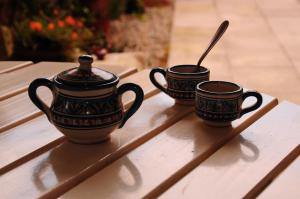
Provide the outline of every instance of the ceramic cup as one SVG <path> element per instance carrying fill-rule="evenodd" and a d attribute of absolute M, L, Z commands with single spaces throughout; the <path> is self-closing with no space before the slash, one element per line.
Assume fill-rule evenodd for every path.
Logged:
<path fill-rule="evenodd" d="M 180 104 L 189 105 L 194 105 L 195 101 L 195 89 L 197 84 L 205 81 L 209 80 L 209 76 L 210 72 L 207 68 L 201 66 L 199 67 L 195 65 L 177 65 L 172 67 L 165 69 L 159 67 L 151 69 L 150 75 L 150 79 L 153 84 L 159 89 L 171 97 L 175 99 L 176 103 Z M 166 80 L 167 86 L 165 87 L 158 82 L 155 77 L 156 72 L 162 74 Z"/>
<path fill-rule="evenodd" d="M 206 81 L 197 85 L 196 89 L 195 108 L 196 114 L 206 123 L 210 125 L 217 126 L 226 126 L 230 125 L 232 121 L 241 117 L 245 114 L 249 112 L 253 111 L 260 107 L 262 103 L 262 95 L 255 91 L 251 91 L 243 92 L 243 88 L 235 83 L 222 81 Z M 243 101 L 249 97 L 256 97 L 256 103 L 246 108 L 242 108 Z"/>

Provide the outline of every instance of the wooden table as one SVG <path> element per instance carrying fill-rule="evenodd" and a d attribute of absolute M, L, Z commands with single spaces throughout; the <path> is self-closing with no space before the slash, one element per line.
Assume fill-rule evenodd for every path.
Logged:
<path fill-rule="evenodd" d="M 15 63 L 0 62 L 0 68 L 6 71 L 0 74 L 0 188 L 0 198 L 102 198 L 213 198 L 238 198 L 245 197 L 252 198 L 257 196 L 261 198 L 300 198 L 300 158 L 300 106 L 285 101 L 279 104 L 276 98 L 263 94 L 263 105 L 257 110 L 233 122 L 232 127 L 215 128 L 204 125 L 194 113 L 192 107 L 174 105 L 174 100 L 157 90 L 148 79 L 149 70 L 139 71 L 132 67 L 100 66 L 121 76 L 121 83 L 132 82 L 141 85 L 145 93 L 145 100 L 139 110 L 124 127 L 113 132 L 110 141 L 101 144 L 89 145 L 79 145 L 68 142 L 47 120 L 45 116 L 30 102 L 26 91 L 29 83 L 34 79 L 40 77 L 50 77 L 61 71 L 74 66 L 74 63 L 55 63 L 45 62 L 34 64 L 30 62 Z M 42 88 L 39 93 L 48 103 L 52 100 L 50 92 Z M 123 96 L 123 102 L 128 106 L 135 97 L 130 93 Z M 254 102 L 250 99 L 245 102 L 245 106 Z"/>

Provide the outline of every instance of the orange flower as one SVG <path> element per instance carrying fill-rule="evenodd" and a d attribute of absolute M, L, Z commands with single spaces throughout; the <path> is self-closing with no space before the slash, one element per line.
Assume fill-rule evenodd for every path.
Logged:
<path fill-rule="evenodd" d="M 78 39 L 78 33 L 74 32 L 72 32 L 71 35 L 71 39 L 75 41 L 76 40 Z"/>
<path fill-rule="evenodd" d="M 35 23 L 36 22 L 30 22 L 30 26 L 31 30 L 35 30 L 35 26 L 36 28 Z"/>
<path fill-rule="evenodd" d="M 42 29 L 42 24 L 40 22 L 36 22 L 36 29 L 37 31 L 41 31 Z"/>
<path fill-rule="evenodd" d="M 79 20 L 79 21 L 76 22 L 76 24 L 78 28 L 82 28 L 83 26 L 83 22 Z"/>
<path fill-rule="evenodd" d="M 62 20 L 58 20 L 57 24 L 59 28 L 60 26 L 60 28 L 64 27 L 65 24 L 64 23 Z"/>
<path fill-rule="evenodd" d="M 76 22 L 74 18 L 71 16 L 67 16 L 65 20 L 66 24 L 71 25 L 69 26 L 74 26 Z"/>
<path fill-rule="evenodd" d="M 53 23 L 49 23 L 47 28 L 49 29 L 47 30 L 54 30 L 55 28 L 55 24 Z"/>
<path fill-rule="evenodd" d="M 32 21 L 31 20 L 30 25 L 31 30 L 37 31 L 41 31 L 42 29 L 42 24 L 40 22 Z"/>

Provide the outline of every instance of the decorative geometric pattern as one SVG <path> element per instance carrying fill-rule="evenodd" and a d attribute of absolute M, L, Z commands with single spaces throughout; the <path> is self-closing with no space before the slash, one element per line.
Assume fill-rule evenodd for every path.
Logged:
<path fill-rule="evenodd" d="M 206 81 L 209 79 L 208 76 L 198 77 L 200 78 L 194 79 L 178 79 L 168 76 L 167 75 L 168 88 L 173 89 L 171 90 L 188 91 L 195 91 L 196 85 L 201 82 Z"/>
<path fill-rule="evenodd" d="M 57 113 L 53 113 L 52 119 L 55 124 L 66 128 L 72 128 L 79 129 L 77 128 L 93 129 L 99 127 L 103 128 L 119 122 L 122 120 L 122 114 L 123 116 L 122 110 L 118 111 L 118 112 L 103 116 L 95 117 L 75 117 L 63 115 L 61 115 Z"/>
<path fill-rule="evenodd" d="M 204 98 L 197 95 L 196 98 L 196 111 L 197 115 L 206 120 L 217 121 L 223 121 L 221 122 L 236 120 L 239 116 L 240 102 L 239 98 L 231 99 L 218 99 Z"/>
<path fill-rule="evenodd" d="M 103 127 L 112 125 L 121 121 L 123 116 L 123 112 L 118 99 L 118 96 L 114 94 L 114 95 L 108 97 L 95 99 L 74 98 L 67 96 L 63 95 L 59 93 L 55 99 L 52 109 L 52 120 L 56 125 L 67 128 L 87 128 L 89 129 Z"/>
<path fill-rule="evenodd" d="M 119 104 L 117 95 L 113 95 L 105 98 L 92 99 L 76 98 L 69 97 L 64 95 L 58 94 L 58 95 L 55 100 L 52 108 L 54 112 L 60 113 L 68 115 L 78 115 L 82 116 L 97 115 L 105 114 L 113 112 L 115 112 L 120 109 L 121 109 L 120 104 Z"/>
<path fill-rule="evenodd" d="M 194 100 L 195 98 L 195 91 L 185 92 L 176 91 L 172 90 L 167 90 L 168 95 L 169 95 L 174 98 L 176 99 L 187 100 L 192 100 L 190 99 Z"/>
<path fill-rule="evenodd" d="M 166 77 L 168 85 L 167 93 L 172 97 L 176 99 L 187 100 L 194 100 L 195 98 L 195 92 L 197 84 L 198 84 L 209 79 L 209 77 L 208 75 L 201 77 L 200 77 L 197 79 L 178 79 L 168 76 Z"/>

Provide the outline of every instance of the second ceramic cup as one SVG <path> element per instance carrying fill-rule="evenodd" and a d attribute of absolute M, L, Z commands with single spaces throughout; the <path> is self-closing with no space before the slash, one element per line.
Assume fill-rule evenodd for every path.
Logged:
<path fill-rule="evenodd" d="M 233 120 L 237 119 L 249 112 L 253 111 L 257 109 L 261 106 L 263 99 L 261 94 L 255 91 L 248 91 L 244 92 L 242 87 L 237 84 L 231 82 L 219 81 L 207 81 L 201 83 L 197 85 L 196 90 L 196 95 L 195 102 L 196 100 L 195 108 L 196 114 L 206 123 L 213 126 L 229 126 Z M 254 97 L 257 101 L 252 105 L 243 109 L 242 107 L 244 100 L 249 97 Z"/>
<path fill-rule="evenodd" d="M 195 93 L 196 85 L 201 82 L 209 80 L 209 76 L 210 72 L 207 68 L 201 66 L 191 65 L 178 65 L 164 69 L 159 67 L 151 69 L 150 75 L 150 79 L 153 84 L 162 91 L 171 97 L 175 99 L 176 103 L 180 104 L 189 105 L 194 105 L 195 101 Z M 167 83 L 166 87 L 162 85 L 157 81 L 155 77 L 155 73 L 159 73 L 163 75 Z"/>

